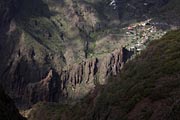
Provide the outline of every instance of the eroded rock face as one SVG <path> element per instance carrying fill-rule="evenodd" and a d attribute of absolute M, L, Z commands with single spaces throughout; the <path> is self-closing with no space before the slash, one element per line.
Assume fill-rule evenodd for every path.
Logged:
<path fill-rule="evenodd" d="M 45 77 L 45 78 L 40 81 L 36 83 L 30 83 L 26 86 L 25 91 L 25 95 L 23 97 L 23 101 L 24 99 L 25 103 L 29 103 L 33 104 L 39 101 L 43 101 L 56 102 L 58 101 L 59 95 L 62 96 L 61 93 L 61 86 L 60 82 L 61 82 L 58 77 L 59 77 L 57 73 L 52 70 L 49 70 L 49 71 Z"/>
<path fill-rule="evenodd" d="M 92 90 L 93 90 L 96 84 L 106 84 L 106 78 L 110 75 L 115 75 L 119 72 L 123 65 L 130 56 L 128 51 L 124 49 L 118 49 L 113 52 L 114 48 L 110 51 L 105 47 L 105 51 L 112 52 L 110 54 L 106 53 L 105 57 L 89 59 L 79 63 L 76 62 L 86 58 L 90 50 L 91 52 L 90 45 L 95 46 L 94 42 L 88 42 L 90 41 L 94 41 L 89 34 L 102 29 L 102 31 L 111 20 L 105 14 L 101 16 L 102 11 L 98 11 L 96 5 L 101 5 L 102 1 L 99 3 L 94 2 L 92 6 L 83 2 L 75 2 L 71 0 L 63 1 L 59 1 L 51 0 L 47 1 L 37 0 L 26 1 L 8 0 L 2 0 L 0 5 L 3 6 L 0 10 L 0 16 L 2 16 L 0 20 L 0 52 L 1 56 L 0 63 L 0 81 L 10 96 L 19 104 L 25 103 L 29 105 L 41 101 L 45 101 L 58 102 L 68 98 L 81 98 Z M 102 39 L 100 46 L 104 46 L 108 43 Z M 130 7 L 130 13 L 135 10 Z M 139 8 L 134 12 L 138 13 Z M 121 37 L 117 39 L 121 42 Z M 110 47 L 114 46 L 113 43 Z M 133 5 L 135 3 L 131 1 Z M 144 4 L 140 4 L 141 7 Z M 126 43 L 122 43 L 123 46 Z M 104 50 L 102 47 L 102 53 Z"/>
<path fill-rule="evenodd" d="M 133 52 L 128 51 L 124 48 L 120 49 L 118 49 L 104 57 L 100 58 L 93 58 L 89 60 L 85 60 L 85 61 L 68 66 L 67 68 L 59 72 L 54 71 L 56 70 L 50 69 L 46 75 L 41 81 L 34 83 L 29 83 L 26 88 L 25 91 L 26 91 L 24 96 L 26 103 L 28 102 L 30 105 L 35 103 L 39 101 L 57 102 L 61 102 L 64 99 L 78 99 L 83 97 L 93 90 L 97 84 L 102 84 L 100 85 L 106 84 L 107 80 L 107 78 L 111 75 L 115 75 L 120 72 L 121 69 L 126 61 L 130 58 L 133 53 Z"/>

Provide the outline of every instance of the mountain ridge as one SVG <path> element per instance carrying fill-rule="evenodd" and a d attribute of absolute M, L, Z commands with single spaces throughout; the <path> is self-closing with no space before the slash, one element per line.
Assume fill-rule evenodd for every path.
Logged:
<path fill-rule="evenodd" d="M 152 22 L 156 22 L 156 18 L 154 14 L 158 8 L 164 7 L 168 4 L 171 9 L 172 6 L 163 1 L 158 1 L 152 0 L 151 4 L 145 0 L 136 3 L 131 0 L 127 1 L 122 1 L 123 3 L 119 5 L 118 9 L 114 10 L 109 4 L 109 1 L 105 1 L 99 0 L 100 1 L 88 0 L 84 1 L 80 0 L 76 1 L 69 0 L 59 1 L 53 0 L 45 1 L 39 0 L 23 1 L 9 0 L 7 1 L 2 1 L 0 11 L 6 11 L 1 13 L 3 26 L 0 29 L 1 33 L 0 53 L 4 56 L 0 60 L 0 82 L 10 96 L 14 99 L 18 106 L 21 106 L 24 98 L 30 98 L 25 100 L 26 104 L 34 98 L 38 98 L 33 104 L 40 101 L 52 101 L 48 98 L 42 99 L 40 98 L 46 96 L 49 91 L 46 87 L 50 84 L 46 84 L 45 91 L 37 93 L 36 87 L 36 83 L 44 83 L 40 80 L 44 80 L 52 68 L 56 76 L 53 80 L 53 85 L 56 86 L 52 89 L 53 95 L 58 91 L 61 97 L 67 96 L 68 92 L 70 94 L 72 93 L 68 91 L 63 91 L 57 87 L 60 83 L 65 82 L 60 79 L 63 69 L 70 71 L 67 68 L 79 63 L 85 64 L 81 61 L 88 59 L 101 58 L 111 53 L 115 50 L 128 45 L 128 48 L 135 47 L 144 39 L 144 35 L 148 37 L 146 43 L 160 37 L 174 25 L 173 21 L 162 20 L 162 22 L 168 22 L 167 26 L 165 25 L 165 30 L 160 28 L 165 24 L 144 26 L 138 22 L 146 20 L 142 15 L 142 11 L 148 18 L 152 18 Z M 72 76 L 73 81 L 68 79 L 67 87 L 71 86 L 70 89 L 74 89 L 73 84 L 78 74 L 73 72 L 68 76 Z M 106 67 L 101 71 L 111 74 L 112 70 L 107 70 Z M 95 81 L 94 79 L 92 87 L 87 93 L 94 89 Z M 146 2 L 151 5 L 146 8 L 143 3 Z M 127 4 L 134 5 L 137 9 L 135 10 Z M 104 65 L 109 64 L 105 58 Z M 178 21 L 176 21 L 175 25 L 179 25 Z M 76 67 L 71 71 L 77 71 Z M 145 48 L 144 44 L 147 44 L 143 42 L 143 48 Z M 175 16 L 173 19 L 178 18 L 178 16 Z M 169 13 L 166 15 L 161 15 L 167 17 Z M 129 31 L 129 27 L 133 29 Z M 114 65 L 110 63 L 110 67 Z M 119 70 L 119 66 L 114 66 L 118 68 Z M 25 90 L 28 93 L 24 93 Z M 169 2 L 174 2 L 174 0 Z M 53 101 L 58 101 L 57 99 Z M 89 78 L 93 79 L 94 77 Z"/>

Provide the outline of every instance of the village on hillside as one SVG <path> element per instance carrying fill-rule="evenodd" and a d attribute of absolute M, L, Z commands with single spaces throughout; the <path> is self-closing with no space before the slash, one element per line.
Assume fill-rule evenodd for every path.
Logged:
<path fill-rule="evenodd" d="M 166 35 L 166 28 L 170 26 L 166 23 L 162 23 L 154 22 L 153 23 L 151 19 L 148 19 L 148 20 L 134 24 L 127 26 L 129 27 L 124 28 L 125 32 L 126 30 L 126 35 L 124 36 L 125 38 L 128 42 L 125 46 L 128 50 L 132 51 L 139 52 L 146 48 L 147 45 L 150 41 L 161 38 L 165 33 Z"/>

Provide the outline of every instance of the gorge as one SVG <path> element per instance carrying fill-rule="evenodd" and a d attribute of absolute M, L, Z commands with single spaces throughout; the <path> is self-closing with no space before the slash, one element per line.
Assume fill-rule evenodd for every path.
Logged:
<path fill-rule="evenodd" d="M 40 102 L 59 104 L 80 104 L 83 99 L 90 98 L 86 96 L 95 96 L 91 99 L 96 99 L 102 89 L 100 88 L 110 85 L 111 77 L 118 76 L 122 80 L 124 75 L 120 75 L 122 71 L 126 70 L 126 62 L 127 64 L 143 53 L 154 40 L 159 39 L 169 31 L 179 29 L 180 23 L 180 8 L 178 0 L 135 0 L 117 0 L 113 1 L 109 0 L 38 0 L 31 0 L 27 1 L 21 0 L 1 0 L 0 5 L 0 53 L 1 57 L 0 62 L 0 83 L 7 94 L 14 100 L 17 107 L 22 111 L 31 108 Z M 106 119 L 106 117 L 98 118 L 96 115 L 92 118 L 81 118 L 84 119 Z M 175 33 L 178 37 L 179 32 Z M 65 117 L 60 119 L 66 120 Z M 178 66 L 175 70 L 179 70 Z M 133 76 L 137 75 L 134 72 Z M 177 58 L 179 54 L 177 53 Z M 133 69 L 133 67 L 128 69 Z M 38 118 L 33 118 L 34 120 Z"/>

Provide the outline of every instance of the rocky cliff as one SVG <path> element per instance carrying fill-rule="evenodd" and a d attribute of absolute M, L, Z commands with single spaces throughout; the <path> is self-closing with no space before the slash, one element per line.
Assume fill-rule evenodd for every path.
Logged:
<path fill-rule="evenodd" d="M 99 81 L 98 77 L 105 79 L 111 72 L 111 66 L 113 66 L 113 72 L 117 72 L 120 67 L 120 57 L 117 52 L 117 58 L 113 58 L 114 53 L 101 60 L 95 57 L 89 60 L 84 60 L 91 55 L 91 49 L 89 48 L 94 42 L 90 36 L 90 32 L 96 31 L 104 27 L 104 21 L 99 20 L 104 18 L 100 17 L 96 7 L 92 6 L 88 3 L 81 1 L 76 2 L 70 1 L 64 1 L 60 2 L 54 1 L 50 1 L 32 0 L 27 2 L 21 1 L 10 0 L 1 2 L 2 10 L 1 16 L 3 16 L 1 20 L 3 24 L 1 26 L 2 35 L 1 37 L 0 52 L 3 57 L 0 61 L 0 66 L 1 82 L 10 96 L 12 96 L 18 105 L 22 105 L 22 101 L 26 103 L 26 104 L 35 103 L 39 101 L 59 101 L 67 97 L 74 98 L 83 96 L 95 87 L 95 81 Z M 115 59 L 116 63 L 113 63 L 113 59 Z M 101 66 L 103 70 L 97 68 Z M 115 48 L 108 52 L 111 53 Z M 100 74 L 97 75 L 97 69 Z M 83 58 L 84 62 L 80 62 Z M 119 48 L 121 43 L 117 48 Z"/>
<path fill-rule="evenodd" d="M 145 9 L 149 9 L 144 13 L 148 18 L 152 18 L 152 22 L 161 21 L 154 16 L 152 10 L 164 7 L 170 2 L 161 0 L 149 2 L 149 1 L 136 2 L 130 1 L 123 1 L 117 4 L 118 9 L 115 9 L 109 5 L 110 1 L 79 0 L 75 1 L 71 0 L 64 0 L 60 1 L 54 0 L 31 0 L 27 1 L 21 0 L 2 0 L 0 3 L 0 23 L 0 52 L 1 56 L 0 63 L 0 82 L 4 87 L 7 92 L 15 101 L 20 106 L 24 104 L 30 105 L 40 101 L 60 102 L 67 98 L 71 99 L 80 98 L 90 92 L 98 84 L 105 84 L 107 76 L 117 74 L 131 54 L 120 47 L 123 46 L 133 46 L 140 43 L 143 38 L 144 33 L 148 42 L 142 44 L 146 44 L 150 41 L 162 36 L 167 29 L 165 30 L 155 25 L 146 26 L 136 25 L 130 31 L 128 26 L 133 26 L 143 20 L 145 18 L 140 16 Z M 169 22 L 166 28 L 171 28 L 174 24 L 174 20 L 173 23 Z M 172 13 L 178 10 L 171 6 L 167 6 L 171 8 Z M 162 19 L 163 23 L 159 25 L 163 26 L 167 21 Z M 128 11 L 124 10 L 127 6 Z M 145 7 L 146 3 L 149 7 Z M 151 15 L 148 11 L 152 11 Z M 132 18 L 132 22 L 128 19 Z M 144 32 L 147 28 L 148 32 Z M 131 14 L 133 10 L 135 13 Z M 174 19 L 178 18 L 176 15 Z"/>
<path fill-rule="evenodd" d="M 64 98 L 71 99 L 79 99 L 85 96 L 94 90 L 95 86 L 98 85 L 103 85 L 107 83 L 107 78 L 111 75 L 115 75 L 120 72 L 123 66 L 129 58 L 133 55 L 133 51 L 129 51 L 124 48 L 120 49 L 118 49 L 111 53 L 101 58 L 95 58 L 71 65 L 64 69 L 58 73 L 54 70 L 52 69 L 49 70 L 46 75 L 43 79 L 36 83 L 32 83 L 28 84 L 25 90 L 25 94 L 23 97 L 26 99 L 26 103 L 30 104 L 30 105 L 35 103 L 39 101 L 54 102 L 61 102 Z"/>

